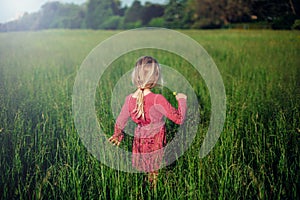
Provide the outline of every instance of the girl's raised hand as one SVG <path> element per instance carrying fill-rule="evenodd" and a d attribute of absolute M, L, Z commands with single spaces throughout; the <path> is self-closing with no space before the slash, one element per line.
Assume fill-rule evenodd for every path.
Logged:
<path fill-rule="evenodd" d="M 119 146 L 120 144 L 120 143 L 117 138 L 116 138 L 113 136 L 108 139 L 110 143 L 111 142 L 114 146 L 115 145 Z"/>
<path fill-rule="evenodd" d="M 187 96 L 186 95 L 182 93 L 178 93 L 177 95 L 176 93 L 176 99 L 179 100 L 181 98 L 187 99 Z"/>

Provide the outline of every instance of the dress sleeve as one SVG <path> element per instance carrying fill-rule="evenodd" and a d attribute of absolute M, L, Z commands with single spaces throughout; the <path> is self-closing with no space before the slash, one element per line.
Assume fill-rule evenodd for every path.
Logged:
<path fill-rule="evenodd" d="M 122 140 L 124 137 L 123 130 L 125 127 L 127 123 L 129 116 L 130 118 L 129 105 L 129 96 L 127 96 L 123 105 L 120 113 L 116 121 L 114 128 L 114 132 L 113 137 L 118 139 L 118 141 L 122 141 Z"/>
<path fill-rule="evenodd" d="M 156 106 L 159 106 L 157 110 L 167 117 L 167 118 L 171 120 L 175 123 L 177 124 L 181 124 L 184 122 L 187 108 L 186 103 L 186 99 L 182 98 L 181 97 L 178 101 L 178 109 L 174 108 L 165 98 L 165 97 L 161 95 L 157 95 L 155 102 Z"/>

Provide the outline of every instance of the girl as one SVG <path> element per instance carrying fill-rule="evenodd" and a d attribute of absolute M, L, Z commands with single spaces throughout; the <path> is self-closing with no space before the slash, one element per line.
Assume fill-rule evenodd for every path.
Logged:
<path fill-rule="evenodd" d="M 125 102 L 117 119 L 116 122 L 113 136 L 109 138 L 109 141 L 118 147 L 124 136 L 122 131 L 126 125 L 129 116 L 137 125 L 134 135 L 132 151 L 133 152 L 132 163 L 135 168 L 144 172 L 148 172 L 148 179 L 151 185 L 155 187 L 157 182 L 158 170 L 162 161 L 163 153 L 163 148 L 166 143 L 166 133 L 163 116 L 165 116 L 177 124 L 182 124 L 184 120 L 186 111 L 186 101 L 187 97 L 185 94 L 179 93 L 175 96 L 178 102 L 178 109 L 176 109 L 161 95 L 152 93 L 151 89 L 156 86 L 157 82 L 161 79 L 161 70 L 157 61 L 153 58 L 149 56 L 144 56 L 137 61 L 132 74 L 132 82 L 137 86 L 137 90 L 134 93 L 127 96 Z"/>

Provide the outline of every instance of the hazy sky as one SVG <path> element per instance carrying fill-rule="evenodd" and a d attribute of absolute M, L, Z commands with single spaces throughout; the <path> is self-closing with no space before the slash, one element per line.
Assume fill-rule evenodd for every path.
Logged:
<path fill-rule="evenodd" d="M 50 1 L 55 1 L 53 0 L 0 0 L 0 23 L 3 23 L 11 20 L 16 19 L 21 16 L 24 12 L 28 12 L 29 13 L 38 11 L 43 4 Z M 81 4 L 87 1 L 88 0 L 55 0 L 65 3 L 70 3 L 72 2 L 77 4 Z M 139 0 L 142 2 L 147 2 L 145 1 L 156 3 L 164 3 L 167 1 L 165 0 Z M 121 0 L 122 4 L 125 5 L 123 4 L 131 5 L 131 3 L 135 0 Z"/>

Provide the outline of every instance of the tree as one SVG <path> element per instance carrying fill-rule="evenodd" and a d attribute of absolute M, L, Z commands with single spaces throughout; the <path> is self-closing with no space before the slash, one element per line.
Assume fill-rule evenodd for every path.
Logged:
<path fill-rule="evenodd" d="M 143 25 L 146 25 L 154 18 L 163 16 L 164 12 L 164 6 L 157 4 L 153 4 L 148 2 L 143 6 L 140 1 L 137 1 L 137 0 L 133 2 L 132 6 L 128 8 L 125 14 L 125 23 L 129 23 L 140 22 L 142 26 Z"/>
<path fill-rule="evenodd" d="M 170 0 L 166 7 L 164 15 L 165 22 L 165 26 L 169 28 L 184 28 L 188 26 L 189 26 L 188 21 L 188 17 L 190 13 L 186 10 L 186 5 L 187 1 L 185 0 Z"/>
<path fill-rule="evenodd" d="M 121 5 L 121 1 L 119 0 L 111 0 L 111 4 L 112 10 L 114 15 L 119 16 L 124 16 L 125 12 L 125 8 L 122 8 Z"/>
<path fill-rule="evenodd" d="M 140 1 L 136 0 L 135 0 L 132 5 L 132 6 L 128 8 L 125 14 L 125 18 L 124 21 L 125 23 L 136 22 L 140 20 L 141 20 L 143 6 L 142 6 Z"/>
<path fill-rule="evenodd" d="M 263 21 L 267 21 L 271 24 L 273 29 L 291 29 L 297 18 L 299 19 L 300 17 L 299 13 L 300 5 L 300 1 L 294 0 L 251 0 L 251 3 L 252 13 L 258 17 L 258 20 Z"/>
<path fill-rule="evenodd" d="M 300 5 L 300 1 L 294 0 L 251 0 L 251 9 L 253 14 L 258 16 L 259 19 L 264 20 L 268 20 L 282 16 L 289 15 L 294 15 L 299 17 Z"/>
<path fill-rule="evenodd" d="M 61 5 L 59 2 L 50 2 L 43 4 L 41 8 L 41 12 L 39 24 L 39 28 L 44 29 L 51 28 L 55 28 L 54 23 L 55 25 L 55 19 L 57 16 L 59 12 Z"/>
<path fill-rule="evenodd" d="M 162 17 L 164 14 L 164 6 L 157 4 L 146 3 L 144 7 L 142 8 L 141 17 L 142 25 L 147 25 L 153 18 Z"/>
<path fill-rule="evenodd" d="M 113 16 L 113 13 L 112 4 L 110 0 L 89 0 L 87 7 L 86 22 L 88 28 L 96 29 L 100 29 L 102 24 L 112 16 Z"/>
<path fill-rule="evenodd" d="M 38 23 L 38 27 L 39 29 L 60 28 L 81 28 L 84 21 L 84 17 L 83 10 L 80 6 L 73 4 L 63 4 L 59 2 L 49 2 L 45 4 L 44 4 L 39 15 Z M 25 21 L 26 17 L 24 17 Z"/>
<path fill-rule="evenodd" d="M 217 1 L 211 0 L 190 0 L 187 7 L 188 11 L 194 14 L 192 16 L 192 20 L 195 28 L 212 27 L 219 27 L 223 25 L 226 25 L 232 22 L 237 22 L 242 21 L 249 17 L 250 15 L 249 3 L 247 1 L 239 0 L 221 0 Z"/>

